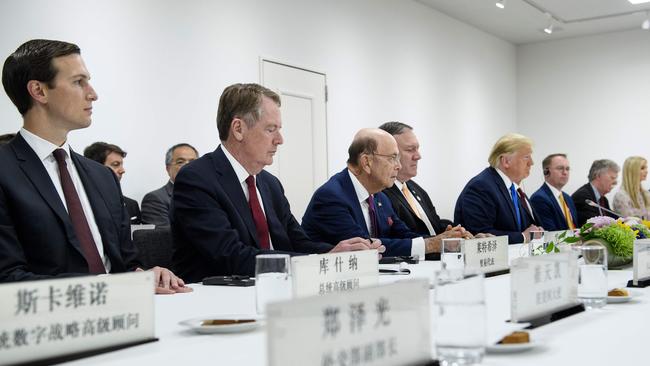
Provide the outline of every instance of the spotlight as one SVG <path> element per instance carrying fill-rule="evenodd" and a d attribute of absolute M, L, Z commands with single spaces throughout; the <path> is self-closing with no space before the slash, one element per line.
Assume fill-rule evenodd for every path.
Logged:
<path fill-rule="evenodd" d="M 553 27 L 554 29 L 553 22 L 553 18 L 548 12 L 547 14 L 548 22 L 546 27 L 542 30 L 546 33 L 549 34 L 549 35 L 553 33 Z"/>
<path fill-rule="evenodd" d="M 495 6 L 501 9 L 504 9 L 506 5 L 506 0 L 500 0 L 496 2 Z"/>
<path fill-rule="evenodd" d="M 641 26 L 642 29 L 645 30 L 650 30 L 650 14 L 647 10 L 646 13 L 646 18 L 643 22 Z"/>

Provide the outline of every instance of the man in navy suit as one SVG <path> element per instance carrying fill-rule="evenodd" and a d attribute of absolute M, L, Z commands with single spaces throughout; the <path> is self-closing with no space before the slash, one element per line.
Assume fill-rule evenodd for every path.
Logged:
<path fill-rule="evenodd" d="M 188 164 L 180 171 L 175 180 L 171 214 L 171 222 L 175 248 L 173 259 L 176 271 L 189 281 L 196 282 L 207 276 L 220 275 L 253 275 L 255 270 L 255 255 L 265 253 L 278 253 L 301 254 L 373 249 L 383 250 L 381 243 L 359 238 L 347 239 L 333 245 L 311 241 L 291 213 L 280 181 L 262 168 L 271 164 L 278 147 L 284 141 L 280 131 L 282 124 L 280 112 L 280 98 L 275 92 L 256 84 L 235 84 L 226 88 L 220 98 L 217 116 L 217 124 L 221 145 L 214 151 Z"/>
<path fill-rule="evenodd" d="M 538 216 L 538 220 L 545 230 L 552 231 L 572 229 L 576 228 L 575 223 L 578 218 L 576 208 L 572 199 L 568 194 L 561 190 L 568 182 L 570 175 L 570 167 L 566 154 L 557 153 L 549 155 L 542 161 L 542 165 L 545 182 L 531 197 L 530 202 L 535 212 Z"/>
<path fill-rule="evenodd" d="M 500 138 L 493 147 L 488 160 L 491 165 L 469 181 L 461 193 L 457 200 L 454 217 L 455 222 L 462 225 L 471 232 L 486 232 L 498 236 L 506 234 L 509 238 L 509 243 L 519 243 L 529 240 L 529 231 L 544 230 L 536 225 L 536 217 L 524 192 L 520 188 L 521 181 L 529 175 L 531 166 L 534 164 L 532 158 L 532 141 L 526 137 L 518 134 L 511 133 Z"/>
<path fill-rule="evenodd" d="M 60 41 L 32 40 L 20 46 L 4 63 L 2 81 L 8 95 L 23 117 L 23 127 L 12 141 L 0 148 L 0 164 L 4 172 L 0 176 L 0 282 L 9 282 L 141 270 L 137 257 L 137 251 L 130 239 L 130 226 L 118 180 L 111 170 L 74 152 L 66 142 L 69 131 L 88 127 L 91 123 L 92 105 L 98 96 L 89 82 L 90 77 L 76 45 Z M 186 292 L 191 290 L 169 270 L 155 266 L 156 293 Z"/>
<path fill-rule="evenodd" d="M 393 185 L 401 166 L 398 146 L 394 138 L 388 132 L 378 129 L 362 129 L 355 136 L 349 148 L 348 166 L 332 177 L 314 193 L 303 217 L 302 226 L 312 239 L 334 243 L 346 237 L 355 236 L 378 238 L 386 248 L 386 255 L 391 256 L 417 255 L 420 259 L 429 253 L 440 252 L 441 239 L 449 237 L 471 237 L 470 233 L 459 227 L 444 232 L 434 237 L 424 238 L 419 234 L 410 230 L 395 213 L 388 197 L 381 191 Z"/>
<path fill-rule="evenodd" d="M 572 195 L 578 214 L 577 225 L 581 226 L 585 224 L 589 218 L 597 216 L 609 216 L 615 218 L 620 217 L 612 212 L 606 195 L 617 185 L 617 179 L 620 168 L 614 161 L 607 159 L 600 159 L 594 161 L 591 166 L 588 175 L 589 182 L 577 189 Z M 587 199 L 604 208 L 595 207 L 587 203 Z"/>

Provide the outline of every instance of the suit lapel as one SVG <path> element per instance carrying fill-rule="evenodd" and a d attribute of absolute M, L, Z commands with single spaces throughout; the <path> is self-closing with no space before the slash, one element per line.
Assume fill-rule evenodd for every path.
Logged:
<path fill-rule="evenodd" d="M 424 192 L 416 183 L 411 180 L 406 182 L 407 187 L 411 192 L 415 200 L 419 203 L 432 226 L 435 230 L 436 223 L 435 225 L 436 220 L 431 216 L 433 214 L 434 208 L 429 206 L 424 198 Z M 420 217 L 415 216 L 415 219 L 418 220 L 424 224 L 424 221 L 419 218 Z"/>
<path fill-rule="evenodd" d="M 355 189 L 348 172 L 347 168 L 338 174 L 342 175 L 341 179 L 342 189 L 342 193 L 352 208 L 353 212 L 353 216 L 356 223 L 363 227 L 365 232 L 370 236 L 365 219 L 362 212 L 360 203 L 357 196 Z"/>
<path fill-rule="evenodd" d="M 169 198 L 171 198 L 173 193 L 173 184 L 172 182 L 168 182 L 165 186 L 165 191 L 167 194 Z"/>
<path fill-rule="evenodd" d="M 566 218 L 565 218 L 563 210 L 560 206 L 557 201 L 557 198 L 554 197 L 553 193 L 548 186 L 544 183 L 542 186 L 543 192 L 545 192 L 547 195 L 551 203 L 555 210 L 556 214 L 561 220 L 561 222 L 566 222 Z M 566 198 L 565 196 L 565 200 L 566 202 Z"/>
<path fill-rule="evenodd" d="M 489 168 L 492 175 L 492 177 L 496 184 L 501 194 L 503 199 L 507 202 L 510 209 L 511 214 L 511 218 L 514 225 L 517 226 L 517 218 L 515 209 L 513 201 L 509 191 L 505 186 L 503 180 L 497 171 L 493 168 Z M 525 210 L 520 206 L 520 213 Z M 523 220 L 522 223 L 523 226 Z"/>

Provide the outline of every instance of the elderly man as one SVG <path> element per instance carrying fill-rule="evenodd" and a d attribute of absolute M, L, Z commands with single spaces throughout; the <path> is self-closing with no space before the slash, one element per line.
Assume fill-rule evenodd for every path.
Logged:
<path fill-rule="evenodd" d="M 275 92 L 256 84 L 235 84 L 226 88 L 220 98 L 217 116 L 217 125 L 221 144 L 214 152 L 207 154 L 181 169 L 175 180 L 172 209 L 170 214 L 175 247 L 174 257 L 175 269 L 189 281 L 199 281 L 206 276 L 219 275 L 253 275 L 255 268 L 255 255 L 266 253 L 278 253 L 301 254 L 373 249 L 383 250 L 381 243 L 360 238 L 347 239 L 333 245 L 313 241 L 307 236 L 290 211 L 288 202 L 278 179 L 262 169 L 272 163 L 278 146 L 284 142 L 280 131 L 282 124 L 280 112 L 280 98 Z"/>
<path fill-rule="evenodd" d="M 524 192 L 520 187 L 521 181 L 529 175 L 531 166 L 534 164 L 532 158 L 532 141 L 524 136 L 512 133 L 501 137 L 492 148 L 488 161 L 490 165 L 467 183 L 457 200 L 455 210 L 454 221 L 462 225 L 471 232 L 486 232 L 497 236 L 508 235 L 510 244 L 519 243 L 529 240 L 529 231 L 544 230 L 536 225 L 536 217 Z"/>
<path fill-rule="evenodd" d="M 79 47 L 71 43 L 47 40 L 33 40 L 25 43 L 6 59 L 2 73 L 2 81 L 6 92 L 23 117 L 23 126 L 16 137 L 0 149 L 0 166 L 4 167 L 0 179 L 0 282 L 6 282 L 122 272 L 140 270 L 136 249 L 130 239 L 129 218 L 125 209 L 118 179 L 109 169 L 74 152 L 66 141 L 71 130 L 86 128 L 91 124 L 92 106 L 98 95 L 89 83 L 90 75 L 80 55 Z M 167 269 L 154 267 L 156 292 L 167 293 L 192 291 L 183 282 Z"/>
<path fill-rule="evenodd" d="M 192 161 L 198 159 L 198 151 L 192 146 L 186 143 L 181 143 L 173 146 L 167 150 L 165 157 L 165 166 L 170 180 L 162 187 L 146 194 L 143 199 L 141 207 L 143 224 L 153 224 L 157 226 L 170 226 L 169 213 L 174 182 L 177 174 L 182 167 Z"/>
<path fill-rule="evenodd" d="M 547 156 L 542 162 L 542 166 L 545 183 L 532 195 L 530 200 L 533 208 L 538 216 L 538 220 L 545 229 L 549 231 L 565 230 L 570 229 L 572 230 L 576 228 L 575 223 L 578 218 L 576 208 L 571 197 L 567 193 L 562 192 L 562 188 L 567 184 L 570 176 L 570 167 L 566 154 L 557 153 Z"/>
<path fill-rule="evenodd" d="M 620 171 L 619 166 L 611 160 L 605 159 L 601 159 L 593 162 L 588 175 L 589 182 L 581 187 L 573 193 L 572 198 L 576 206 L 578 219 L 576 224 L 581 227 L 590 218 L 596 216 L 610 216 L 616 218 L 619 216 L 607 211 L 611 210 L 608 199 L 605 195 L 610 192 L 617 183 L 618 172 Z M 590 201 L 606 209 L 606 210 L 589 205 L 588 201 Z"/>
<path fill-rule="evenodd" d="M 419 234 L 410 230 L 395 213 L 389 199 L 382 191 L 393 185 L 401 166 L 398 146 L 394 138 L 388 133 L 380 129 L 362 129 L 355 136 L 348 150 L 349 155 L 347 167 L 332 177 L 314 193 L 303 217 L 302 226 L 312 239 L 334 243 L 346 237 L 355 236 L 378 238 L 386 246 L 386 255 L 393 256 L 416 255 L 421 258 L 426 254 L 440 252 L 441 239 L 451 237 L 472 237 L 470 233 L 459 227 L 448 230 L 435 237 L 424 238 Z"/>

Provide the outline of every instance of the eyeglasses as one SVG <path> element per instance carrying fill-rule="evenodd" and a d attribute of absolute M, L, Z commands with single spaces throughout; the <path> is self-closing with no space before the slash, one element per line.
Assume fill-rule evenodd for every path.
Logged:
<path fill-rule="evenodd" d="M 388 158 L 388 159 L 391 163 L 396 164 L 400 163 L 400 155 L 398 154 L 390 154 L 392 155 L 383 154 L 373 153 L 373 155 Z"/>

